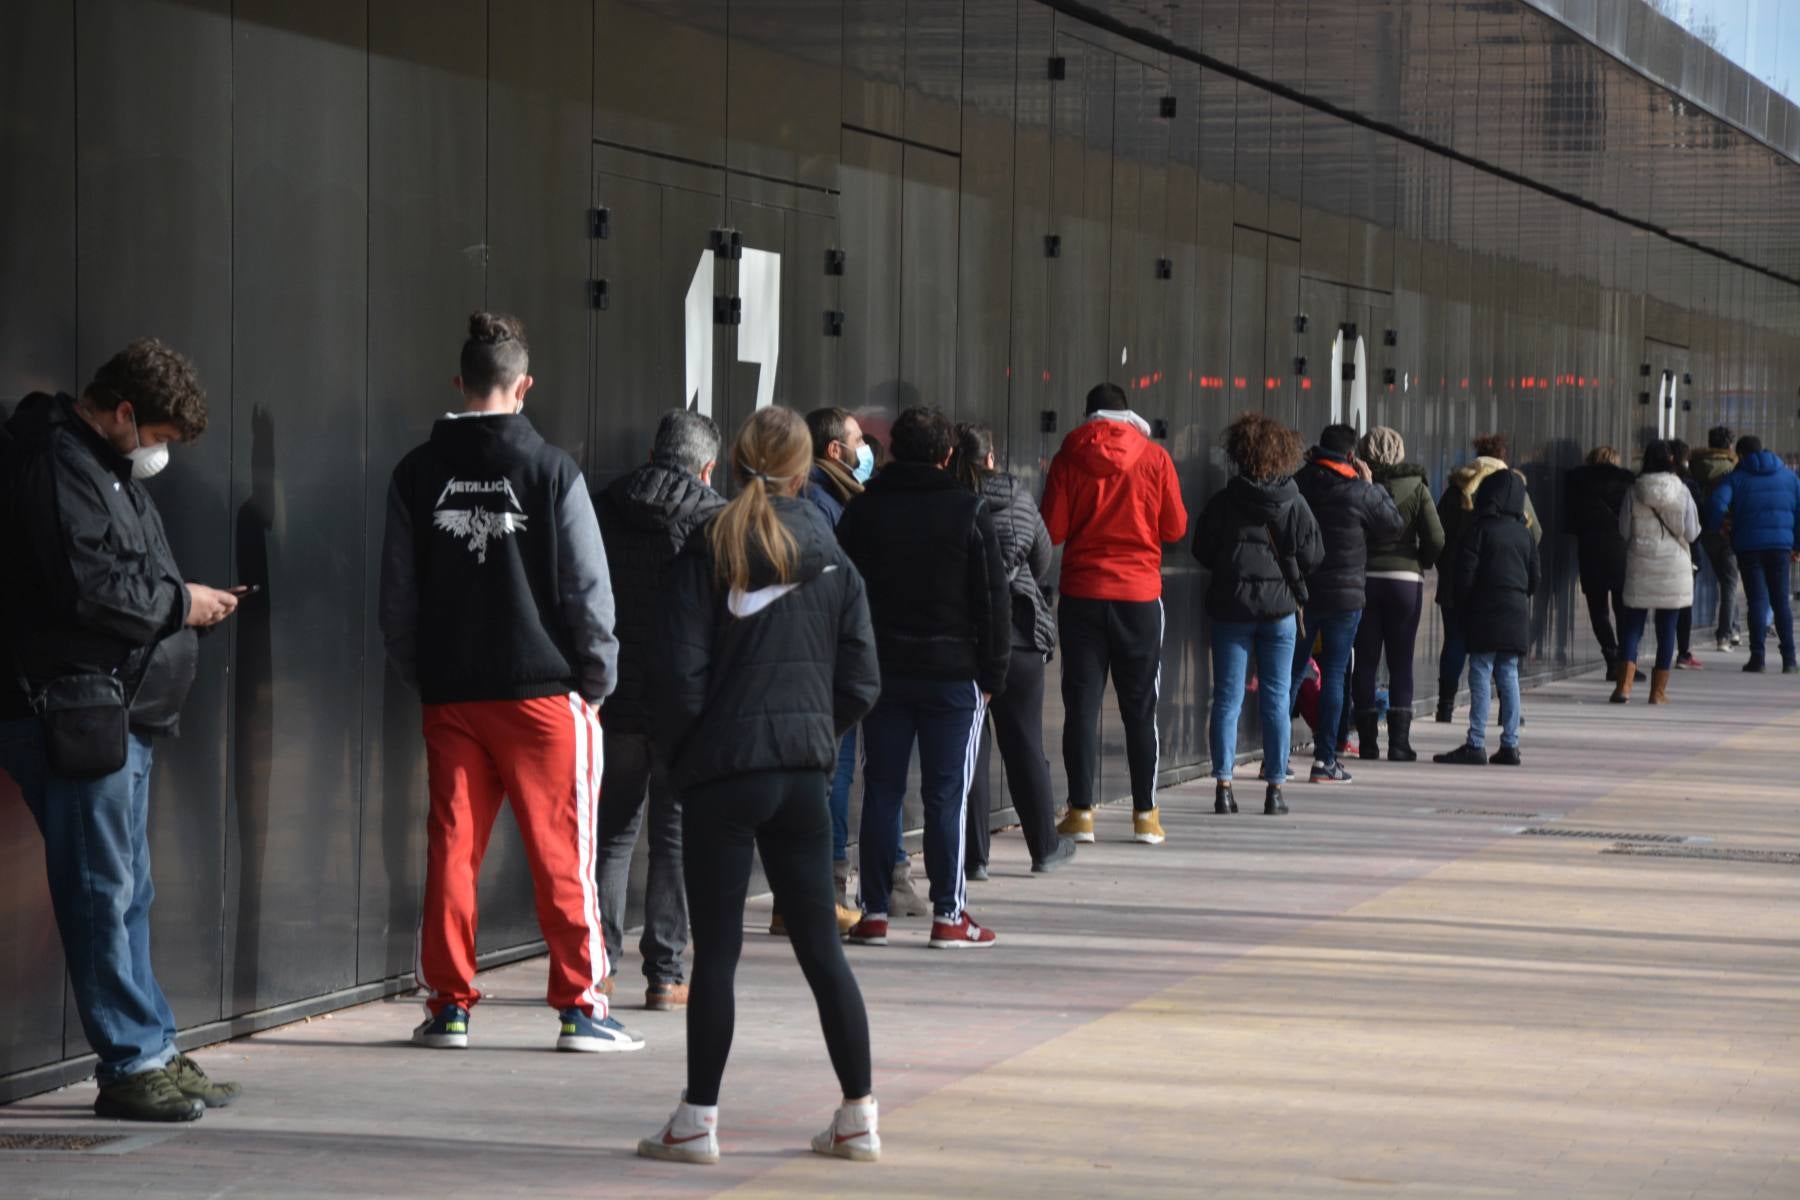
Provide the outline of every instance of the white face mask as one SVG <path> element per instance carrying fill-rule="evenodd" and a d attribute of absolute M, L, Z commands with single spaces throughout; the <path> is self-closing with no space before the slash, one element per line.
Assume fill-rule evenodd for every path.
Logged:
<path fill-rule="evenodd" d="M 126 456 L 132 461 L 132 477 L 137 480 L 146 480 L 160 473 L 168 464 L 170 457 L 170 448 L 167 442 L 148 447 L 143 446 L 134 413 L 133 420 L 134 435 L 139 445 Z"/>

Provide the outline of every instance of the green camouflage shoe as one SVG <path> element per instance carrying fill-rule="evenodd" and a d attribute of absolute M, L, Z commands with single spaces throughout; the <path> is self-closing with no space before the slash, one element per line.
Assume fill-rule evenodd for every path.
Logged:
<path fill-rule="evenodd" d="M 208 1108 L 221 1108 L 231 1105 L 240 1093 L 239 1085 L 233 1082 L 219 1082 L 211 1080 L 196 1062 L 184 1054 L 178 1054 L 165 1068 L 181 1095 L 199 1100 Z"/>
<path fill-rule="evenodd" d="M 99 1117 L 140 1121 L 178 1122 L 196 1120 L 204 1114 L 205 1106 L 201 1099 L 184 1095 L 166 1069 L 156 1067 L 101 1086 L 93 1108 Z"/>

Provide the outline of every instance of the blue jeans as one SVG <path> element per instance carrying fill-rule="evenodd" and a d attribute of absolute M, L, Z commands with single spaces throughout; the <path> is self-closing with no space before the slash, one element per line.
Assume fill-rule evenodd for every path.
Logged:
<path fill-rule="evenodd" d="M 1213 622 L 1211 628 L 1211 654 L 1213 685 L 1209 737 L 1214 779 L 1232 780 L 1238 731 L 1250 654 L 1255 651 L 1259 677 L 1259 698 L 1264 754 L 1264 774 L 1276 784 L 1285 780 L 1292 731 L 1289 703 L 1297 619 L 1292 615 L 1275 620 L 1256 622 Z"/>
<path fill-rule="evenodd" d="M 1502 748 L 1516 748 L 1519 742 L 1520 712 L 1519 655 L 1511 652 L 1470 652 L 1468 659 L 1471 699 L 1470 723 L 1467 740 L 1470 746 L 1484 748 L 1491 692 L 1498 685 Z"/>
<path fill-rule="evenodd" d="M 41 722 L 33 718 L 0 722 L 0 767 L 15 779 L 44 837 L 48 881 L 73 993 L 87 1040 L 99 1059 L 98 1078 L 102 1084 L 166 1065 L 175 1055 L 175 1020 L 152 969 L 149 916 L 154 896 L 147 833 L 149 786 L 153 757 L 151 740 L 134 733 L 129 738 L 126 766 L 111 775 L 89 781 L 55 775 L 47 766 Z"/>
<path fill-rule="evenodd" d="M 1657 643 L 1655 670 L 1672 670 L 1677 647 L 1677 628 L 1681 611 L 1674 609 L 1659 609 L 1654 612 Z M 1620 661 L 1635 664 L 1638 660 L 1641 644 L 1649 616 L 1649 610 L 1628 608 L 1623 613 L 1620 632 Z"/>
<path fill-rule="evenodd" d="M 889 907 L 900 812 L 907 788 L 908 771 L 915 741 L 918 747 L 925 830 L 925 861 L 934 913 L 940 919 L 955 920 L 965 908 L 966 808 L 986 706 L 975 682 L 891 677 L 884 679 L 880 698 L 864 719 L 862 729 L 865 742 L 865 794 L 860 826 L 860 891 L 866 913 L 886 917 Z"/>
<path fill-rule="evenodd" d="M 1292 677 L 1302 676 L 1315 637 L 1323 637 L 1318 663 L 1321 675 L 1318 724 L 1315 730 L 1315 759 L 1327 763 L 1335 762 L 1346 705 L 1350 659 L 1362 613 L 1360 609 L 1328 613 L 1307 612 L 1304 630 L 1294 649 L 1292 660 Z"/>
<path fill-rule="evenodd" d="M 1765 662 L 1766 641 L 1771 614 L 1785 665 L 1797 661 L 1793 622 L 1790 554 L 1782 550 L 1738 552 L 1737 558 L 1747 595 L 1751 627 L 1751 662 Z"/>
<path fill-rule="evenodd" d="M 840 744 L 837 765 L 830 784 L 829 805 L 832 826 L 834 863 L 847 863 L 849 802 L 857 763 L 857 728 L 853 726 L 844 736 Z M 896 812 L 895 819 L 896 866 L 907 862 L 908 856 L 904 846 L 904 812 Z"/>

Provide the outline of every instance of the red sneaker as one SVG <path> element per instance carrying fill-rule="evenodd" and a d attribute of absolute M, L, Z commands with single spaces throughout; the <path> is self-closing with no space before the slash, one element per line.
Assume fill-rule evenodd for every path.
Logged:
<path fill-rule="evenodd" d="M 956 921 L 934 919 L 929 942 L 930 948 L 974 948 L 991 946 L 996 938 L 995 932 L 977 925 L 965 911 Z"/>
<path fill-rule="evenodd" d="M 1677 668 L 1691 670 L 1704 669 L 1702 662 L 1691 652 L 1679 657 L 1676 662 Z"/>
<path fill-rule="evenodd" d="M 853 944 L 879 946 L 887 944 L 889 923 L 886 917 L 865 917 L 852 926 L 845 936 L 847 941 Z"/>

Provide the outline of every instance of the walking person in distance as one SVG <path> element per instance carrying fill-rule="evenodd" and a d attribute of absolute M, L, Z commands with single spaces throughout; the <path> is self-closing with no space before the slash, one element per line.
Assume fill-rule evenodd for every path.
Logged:
<path fill-rule="evenodd" d="M 1653 612 L 1658 647 L 1648 701 L 1653 704 L 1666 703 L 1670 675 L 1676 655 L 1680 610 L 1692 605 L 1693 571 L 1691 548 L 1700 531 L 1697 508 L 1689 489 L 1676 472 L 1675 459 L 1668 442 L 1655 440 L 1646 447 L 1642 468 L 1620 517 L 1620 532 L 1626 538 L 1625 619 L 1621 637 L 1620 668 L 1611 703 L 1627 703 L 1637 674 L 1638 650 Z"/>

